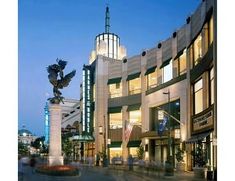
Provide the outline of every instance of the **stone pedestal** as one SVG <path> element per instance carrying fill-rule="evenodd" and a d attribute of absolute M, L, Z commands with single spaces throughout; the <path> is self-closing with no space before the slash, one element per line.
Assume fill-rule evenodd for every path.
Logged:
<path fill-rule="evenodd" d="M 49 152 L 49 156 L 48 160 L 49 162 L 49 166 L 59 165 L 63 165 L 63 157 L 61 153 L 61 119 L 62 121 L 61 106 L 58 104 L 51 104 L 49 108 L 50 114 L 50 130 Z"/>

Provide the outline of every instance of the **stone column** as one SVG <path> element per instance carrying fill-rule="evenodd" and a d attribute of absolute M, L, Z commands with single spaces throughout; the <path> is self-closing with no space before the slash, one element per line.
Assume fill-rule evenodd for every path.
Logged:
<path fill-rule="evenodd" d="M 63 157 L 61 153 L 61 119 L 62 121 L 61 106 L 58 104 L 51 104 L 49 109 L 50 113 L 50 132 L 49 151 L 49 166 L 58 165 L 63 165 Z"/>

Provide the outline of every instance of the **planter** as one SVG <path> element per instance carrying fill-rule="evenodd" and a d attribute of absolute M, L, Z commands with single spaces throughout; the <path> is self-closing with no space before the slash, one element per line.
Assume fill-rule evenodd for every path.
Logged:
<path fill-rule="evenodd" d="M 193 167 L 194 175 L 195 178 L 201 178 L 205 179 L 206 177 L 207 168 L 201 167 Z"/>
<path fill-rule="evenodd" d="M 63 165 L 53 166 L 43 165 L 45 166 L 40 166 L 36 168 L 36 172 L 42 174 L 53 176 L 75 176 L 79 174 L 79 170 L 76 167 L 68 165 Z"/>
<path fill-rule="evenodd" d="M 163 175 L 168 176 L 173 176 L 174 174 L 174 169 L 172 164 L 166 161 L 165 164 L 165 174 Z"/>
<path fill-rule="evenodd" d="M 186 164 L 182 162 L 178 162 L 176 165 L 176 171 L 181 172 L 185 171 L 185 166 Z"/>

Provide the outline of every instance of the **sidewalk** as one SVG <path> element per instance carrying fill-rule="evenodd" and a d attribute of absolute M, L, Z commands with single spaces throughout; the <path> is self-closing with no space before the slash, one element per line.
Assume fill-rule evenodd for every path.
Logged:
<path fill-rule="evenodd" d="M 112 170 L 119 170 L 125 172 L 129 173 L 127 174 L 133 174 L 142 177 L 146 177 L 146 180 L 156 180 L 156 179 L 160 181 L 168 180 L 177 181 L 206 181 L 206 179 L 202 179 L 194 178 L 194 173 L 192 172 L 174 172 L 174 176 L 166 176 L 164 175 L 164 171 L 146 171 L 148 170 L 138 168 L 138 166 L 135 166 L 133 170 L 134 171 L 129 171 L 127 165 L 109 165 L 109 169 Z"/>

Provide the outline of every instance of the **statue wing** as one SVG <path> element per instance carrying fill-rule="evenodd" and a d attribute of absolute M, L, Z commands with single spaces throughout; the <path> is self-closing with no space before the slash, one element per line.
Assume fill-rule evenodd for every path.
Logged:
<path fill-rule="evenodd" d="M 64 76 L 65 77 L 60 80 L 58 80 L 58 88 L 62 89 L 63 88 L 68 86 L 71 80 L 75 75 L 76 74 L 76 70 L 74 70 L 68 74 Z"/>
<path fill-rule="evenodd" d="M 48 74 L 49 72 L 48 78 L 50 82 L 53 86 L 57 86 L 57 82 L 58 84 L 57 79 L 57 74 L 58 76 L 57 71 L 55 64 L 53 65 L 51 65 L 47 67 Z"/>

